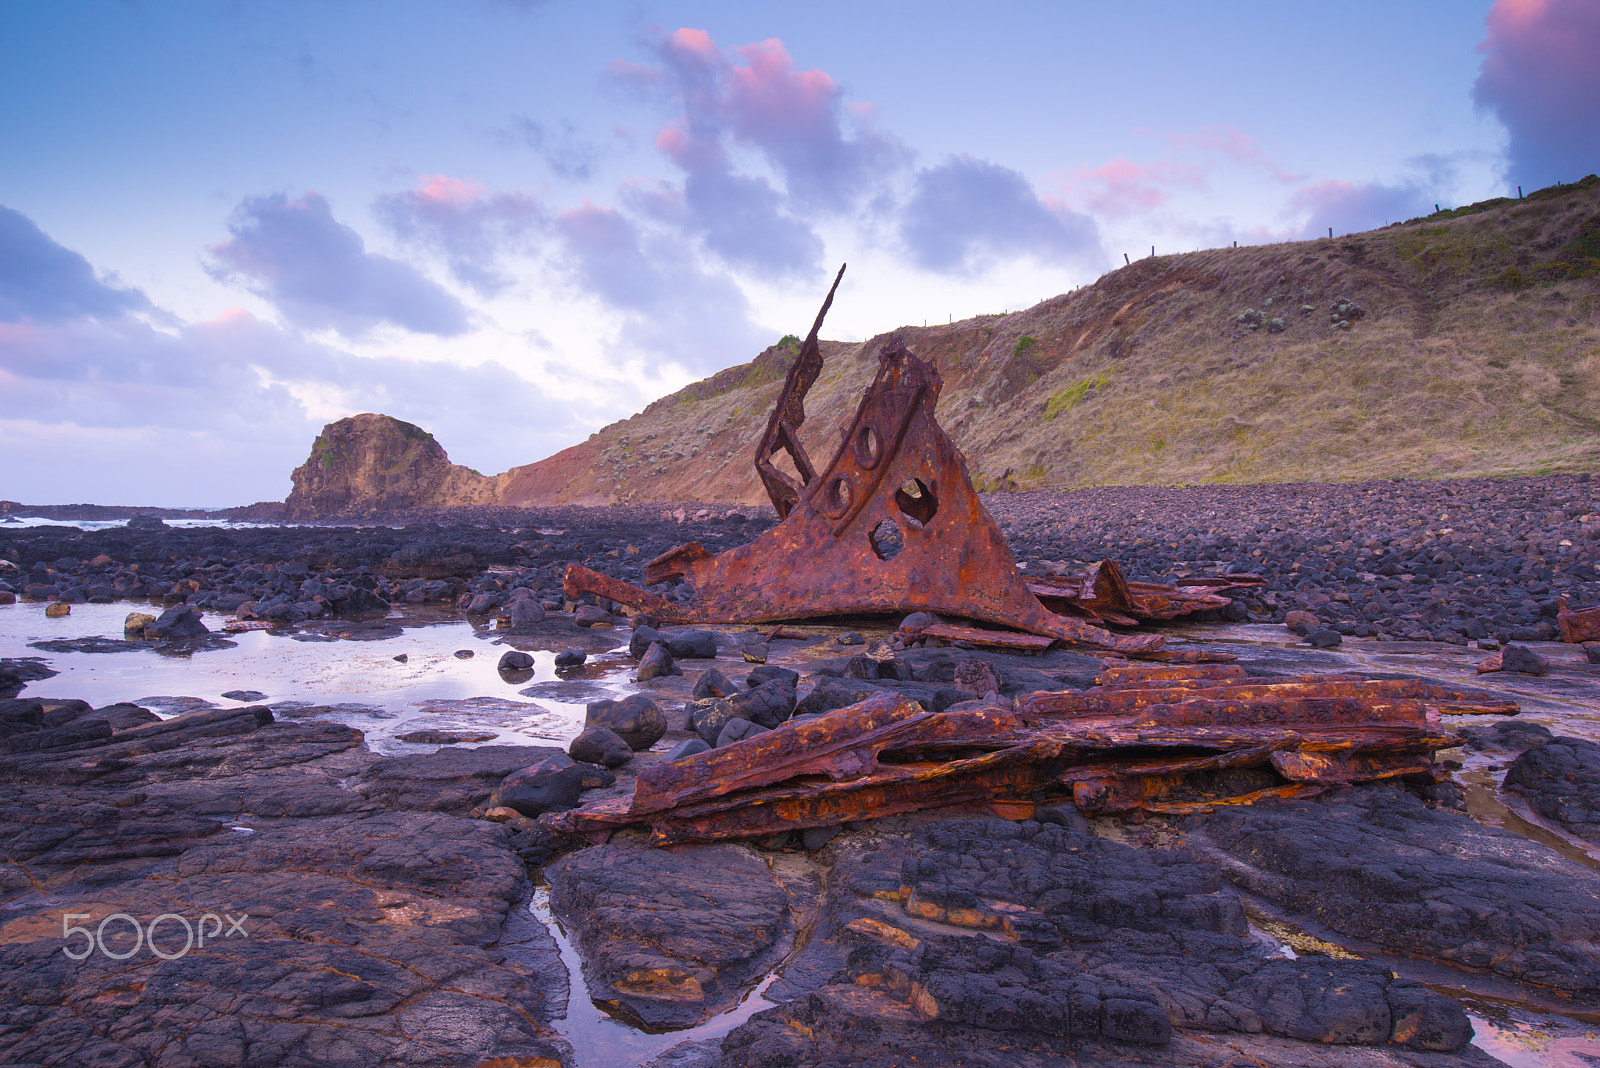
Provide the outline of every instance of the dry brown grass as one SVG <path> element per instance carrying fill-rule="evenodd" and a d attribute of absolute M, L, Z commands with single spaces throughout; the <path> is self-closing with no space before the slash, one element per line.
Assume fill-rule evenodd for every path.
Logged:
<path fill-rule="evenodd" d="M 937 415 L 964 452 L 979 485 L 1036 488 L 1535 474 L 1600 469 L 1600 273 L 1508 289 L 1505 271 L 1534 277 L 1600 217 L 1599 181 L 1457 218 L 1421 220 L 1348 237 L 1145 259 L 1103 277 L 1095 284 L 1014 314 L 897 331 L 914 351 L 933 362 L 946 382 Z M 764 500 L 750 462 L 779 383 L 767 380 L 700 399 L 670 398 L 597 434 L 589 443 L 519 472 L 564 463 L 533 503 L 585 500 Z M 818 467 L 829 461 L 859 395 L 875 370 L 879 338 L 859 345 L 828 344 L 827 363 L 808 401 L 804 438 Z M 1330 329 L 1329 308 L 1340 298 L 1358 301 L 1368 313 L 1348 330 Z M 1286 320 L 1282 333 L 1245 330 L 1234 319 L 1249 307 Z"/>

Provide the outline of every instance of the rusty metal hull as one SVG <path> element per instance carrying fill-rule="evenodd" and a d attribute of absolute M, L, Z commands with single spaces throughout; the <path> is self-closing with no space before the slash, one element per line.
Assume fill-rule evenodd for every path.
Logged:
<path fill-rule="evenodd" d="M 745 545 L 714 555 L 695 542 L 670 551 L 646 565 L 645 580 L 649 584 L 681 577 L 693 588 L 693 599 L 684 606 L 578 566 L 570 567 L 563 584 L 569 595 L 589 592 L 656 613 L 664 622 L 755 623 L 856 614 L 942 613 L 1098 648 L 1134 653 L 1160 647 L 1161 635 L 1116 635 L 1093 623 L 1049 611 L 1028 587 L 1002 534 L 973 489 L 961 454 L 933 418 L 941 383 L 937 372 L 895 340 L 880 352 L 880 368 L 830 464 L 786 499 L 788 518 Z M 799 404 L 786 390 L 784 404 Z"/>
<path fill-rule="evenodd" d="M 1189 812 L 1268 797 L 1304 796 L 1330 786 L 1400 777 L 1441 778 L 1431 754 L 1457 740 L 1438 725 L 1442 713 L 1516 714 L 1517 705 L 1477 692 L 1408 679 L 1253 679 L 1221 665 L 1109 667 L 1094 690 L 1033 694 L 1016 705 L 927 713 L 901 695 L 887 694 L 677 762 L 653 765 L 640 773 L 632 799 L 542 818 L 560 829 L 602 838 L 621 826 L 648 826 L 655 844 L 709 841 L 950 806 L 984 806 L 1011 815 L 1027 815 L 1038 802 L 1069 799 L 1085 812 Z"/>

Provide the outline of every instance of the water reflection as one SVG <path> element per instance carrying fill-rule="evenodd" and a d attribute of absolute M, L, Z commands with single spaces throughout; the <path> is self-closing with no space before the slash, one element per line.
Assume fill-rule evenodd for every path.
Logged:
<path fill-rule="evenodd" d="M 0 606 L 0 658 L 41 657 L 60 675 L 28 684 L 24 696 L 78 698 L 97 706 L 131 700 L 166 716 L 203 707 L 269 704 L 282 719 L 309 716 L 343 722 L 362 730 L 375 751 L 417 751 L 394 736 L 416 729 L 494 731 L 491 744 L 565 744 L 582 729 L 585 702 L 627 692 L 630 663 L 625 652 L 590 654 L 582 668 L 555 670 L 555 652 L 531 650 L 532 670 L 501 674 L 496 665 L 507 649 L 495 630 L 426 610 L 396 610 L 386 622 L 400 626 L 373 640 L 297 640 L 285 631 L 258 630 L 229 635 L 232 647 L 199 649 L 178 656 L 145 645 L 116 652 L 44 652 L 30 647 L 30 642 L 95 637 L 120 640 L 126 614 L 147 606 L 130 601 L 106 605 L 75 604 L 67 617 L 47 618 L 42 602 Z M 266 696 L 241 701 L 224 695 L 250 690 Z M 206 616 L 207 625 L 219 629 L 221 617 Z"/>

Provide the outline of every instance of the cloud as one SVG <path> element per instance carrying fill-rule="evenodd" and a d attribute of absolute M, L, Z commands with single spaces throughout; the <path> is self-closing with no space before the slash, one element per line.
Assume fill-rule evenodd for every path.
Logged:
<path fill-rule="evenodd" d="M 586 204 L 558 215 L 553 226 L 569 258 L 569 269 L 578 283 L 624 317 L 620 335 L 623 360 L 643 360 L 655 367 L 668 362 L 696 374 L 705 374 L 749 358 L 772 339 L 750 321 L 750 308 L 741 290 L 730 279 L 703 270 L 673 233 L 646 230 L 617 210 Z"/>
<path fill-rule="evenodd" d="M 281 194 L 247 198 L 238 206 L 228 227 L 233 237 L 208 249 L 215 262 L 207 269 L 219 280 L 236 284 L 272 302 L 288 320 L 303 328 L 331 327 L 350 337 L 363 336 L 383 322 L 416 332 L 448 337 L 460 335 L 468 328 L 467 310 L 453 295 L 404 262 L 367 252 L 360 234 L 334 219 L 328 202 L 313 191 L 294 201 Z"/>
<path fill-rule="evenodd" d="M 1203 126 L 1197 133 L 1172 135 L 1171 144 L 1182 152 L 1196 151 L 1220 155 L 1236 164 L 1261 170 L 1277 181 L 1288 184 L 1303 181 L 1307 176 L 1286 171 L 1270 158 L 1259 142 L 1231 125 L 1225 124 Z"/>
<path fill-rule="evenodd" d="M 6 454 L 30 458 L 8 470 L 7 496 L 37 502 L 70 497 L 108 503 L 231 505 L 284 497 L 289 472 L 303 460 L 322 423 L 361 411 L 380 411 L 432 429 L 455 461 L 496 470 L 531 461 L 565 446 L 577 427 L 561 403 L 498 362 L 466 366 L 443 362 L 356 356 L 237 311 L 166 334 L 132 318 L 52 324 L 0 324 L 0 442 L 12 443 Z"/>
<path fill-rule="evenodd" d="M 1066 187 L 1067 196 L 1102 215 L 1121 216 L 1154 210 L 1165 202 L 1172 188 L 1204 189 L 1206 185 L 1200 168 L 1192 164 L 1172 162 L 1136 163 L 1123 157 L 1097 167 L 1078 169 Z"/>
<path fill-rule="evenodd" d="M 565 404 L 494 360 L 469 366 L 449 362 L 358 356 L 235 309 L 207 321 L 181 323 L 140 296 L 121 307 L 91 286 L 61 315 L 28 314 L 0 321 L 0 448 L 6 456 L 28 458 L 6 468 L 6 495 L 30 502 L 89 499 L 105 503 L 228 505 L 284 497 L 289 472 L 304 460 L 310 442 L 323 422 L 362 411 L 381 411 L 432 429 L 456 461 L 495 471 L 531 461 L 567 445 L 579 428 Z M 94 271 L 79 254 L 50 243 L 53 260 L 72 264 L 69 280 L 95 279 Z"/>
<path fill-rule="evenodd" d="M 916 173 L 912 193 L 900 217 L 900 236 L 918 266 L 939 273 L 971 274 L 996 259 L 1025 256 L 1044 262 L 1064 262 L 1098 268 L 1104 259 L 1096 224 L 1088 217 L 1043 202 L 1023 175 L 1012 169 L 962 155 Z"/>
<path fill-rule="evenodd" d="M 677 114 L 660 128 L 656 148 L 685 174 L 677 224 L 702 240 L 704 247 L 730 265 L 772 278 L 802 276 L 818 271 L 823 244 L 809 221 L 813 213 L 847 213 L 901 170 L 910 155 L 895 140 L 872 125 L 870 107 L 846 106 L 843 88 L 822 70 L 798 70 L 781 41 L 772 39 L 723 51 L 704 30 L 681 28 L 650 43 L 657 64 L 613 63 L 611 76 L 651 99 L 667 102 Z M 735 149 L 754 149 L 780 182 L 740 169 L 733 160 Z"/>
<path fill-rule="evenodd" d="M 1295 221 L 1288 231 L 1265 238 L 1271 240 L 1293 240 L 1325 236 L 1331 226 L 1336 235 L 1363 231 L 1433 213 L 1443 191 L 1453 188 L 1458 180 L 1461 160 L 1474 158 L 1472 151 L 1445 155 L 1423 154 L 1404 161 L 1411 173 L 1408 177 L 1385 181 L 1354 182 L 1336 179 L 1324 179 L 1306 183 L 1292 193 L 1282 218 Z"/>
<path fill-rule="evenodd" d="M 151 309 L 151 303 L 141 291 L 118 287 L 98 277 L 85 257 L 56 243 L 25 215 L 0 205 L 0 322 L 30 321 L 52 323 L 89 318 L 112 317 Z"/>
<path fill-rule="evenodd" d="M 1600 168 L 1600 50 L 1600 6 L 1592 0 L 1496 0 L 1487 17 L 1488 34 L 1479 47 L 1484 56 L 1472 95 L 1478 106 L 1494 112 L 1509 131 L 1509 177 L 1532 188 L 1560 181 L 1574 181 Z"/>
<path fill-rule="evenodd" d="M 512 285 L 512 279 L 500 267 L 502 250 L 522 244 L 547 223 L 547 215 L 537 200 L 519 192 L 488 194 L 477 183 L 439 175 L 420 179 L 416 189 L 379 196 L 375 209 L 378 218 L 402 241 L 434 249 L 444 255 L 452 275 L 484 297 L 491 297 Z"/>
<path fill-rule="evenodd" d="M 602 154 L 600 146 L 580 136 L 572 122 L 563 120 L 557 130 L 524 114 L 514 115 L 507 125 L 494 132 L 495 140 L 503 147 L 519 146 L 532 149 L 557 177 L 579 181 L 589 180 Z"/>

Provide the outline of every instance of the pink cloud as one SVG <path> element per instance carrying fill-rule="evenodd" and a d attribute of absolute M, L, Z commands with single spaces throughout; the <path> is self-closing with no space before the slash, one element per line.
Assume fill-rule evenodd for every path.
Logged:
<path fill-rule="evenodd" d="M 442 175 L 426 176 L 419 179 L 416 195 L 419 199 L 444 204 L 468 204 L 480 198 L 485 192 L 483 187 L 470 179 L 457 179 Z"/>
<path fill-rule="evenodd" d="M 375 209 L 380 219 L 401 240 L 443 252 L 453 276 L 487 297 L 502 291 L 512 282 L 499 265 L 504 252 L 524 246 L 530 236 L 546 223 L 545 210 L 536 198 L 518 191 L 490 193 L 472 179 L 437 175 L 421 177 L 413 190 L 379 196 Z"/>
<path fill-rule="evenodd" d="M 1269 158 L 1259 141 L 1245 134 L 1229 123 L 1204 127 L 1195 134 L 1176 134 L 1170 140 L 1179 151 L 1200 151 L 1218 154 L 1240 165 L 1260 168 L 1280 182 L 1290 183 L 1304 180 L 1305 175 L 1298 175 L 1285 171 Z"/>
<path fill-rule="evenodd" d="M 1123 157 L 1097 167 L 1078 168 L 1063 184 L 1061 202 L 1074 201 L 1104 215 L 1122 216 L 1155 209 L 1165 202 L 1171 190 L 1178 188 L 1205 188 L 1203 170 L 1194 164 L 1169 161 L 1136 163 Z"/>
<path fill-rule="evenodd" d="M 681 28 L 656 41 L 659 68 L 613 63 L 611 75 L 649 93 L 666 93 L 680 110 L 680 115 L 666 123 L 656 140 L 658 149 L 688 174 L 736 178 L 727 150 L 732 144 L 757 148 L 782 175 L 789 200 L 838 209 L 853 201 L 871 181 L 874 166 L 896 166 L 905 161 L 904 149 L 872 125 L 874 110 L 870 104 L 845 104 L 843 88 L 825 70 L 799 68 L 780 39 L 773 38 L 722 50 L 705 30 Z"/>
<path fill-rule="evenodd" d="M 1600 24 L 1600 5 L 1591 0 L 1497 0 L 1487 18 L 1487 36 L 1479 47 L 1484 56 L 1473 92 L 1475 103 L 1496 114 L 1508 129 L 1511 178 L 1536 185 L 1575 180 L 1596 169 L 1600 130 Z"/>

